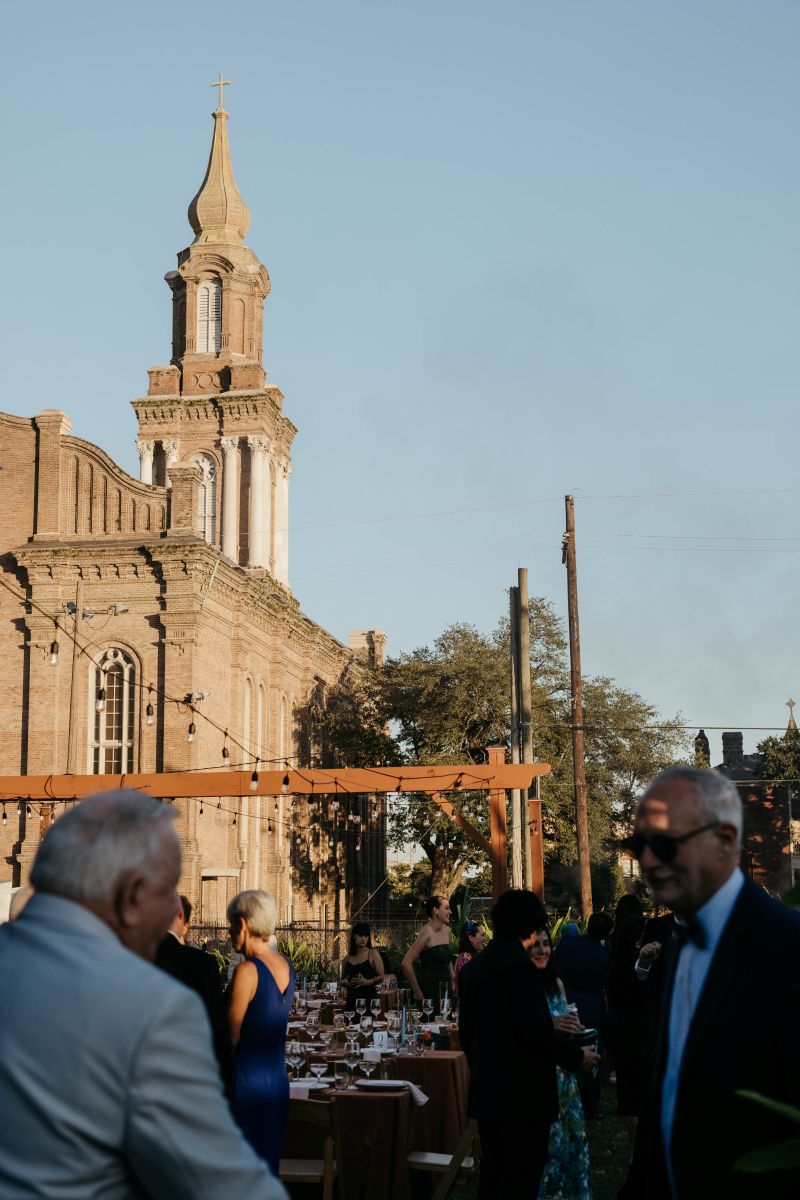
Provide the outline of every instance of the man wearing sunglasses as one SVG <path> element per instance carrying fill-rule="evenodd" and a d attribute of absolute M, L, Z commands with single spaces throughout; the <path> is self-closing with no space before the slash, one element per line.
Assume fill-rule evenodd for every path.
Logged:
<path fill-rule="evenodd" d="M 770 1196 L 770 1200 L 800 1196 L 800 1172 L 780 1169 L 763 1176 L 737 1172 L 733 1164 L 747 1151 L 797 1136 L 796 1127 L 736 1092 L 742 1089 L 800 1106 L 800 1038 L 796 1035 L 800 1008 L 800 913 L 784 908 L 744 876 L 739 867 L 743 813 L 737 788 L 715 771 L 676 766 L 657 775 L 641 799 L 629 844 L 656 902 L 672 909 L 676 918 L 675 934 L 665 948 L 665 983 L 655 1066 L 651 1112 L 641 1135 L 650 1137 L 647 1197 L 681 1200 Z"/>

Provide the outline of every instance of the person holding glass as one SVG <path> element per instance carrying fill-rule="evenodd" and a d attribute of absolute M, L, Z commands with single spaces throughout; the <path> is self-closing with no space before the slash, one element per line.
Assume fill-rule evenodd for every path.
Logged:
<path fill-rule="evenodd" d="M 421 1003 L 426 999 L 433 1000 L 437 1006 L 440 1000 L 440 992 L 447 988 L 452 995 L 454 983 L 454 976 L 451 958 L 450 933 L 450 905 L 445 897 L 434 896 L 425 902 L 425 911 L 429 919 L 403 958 L 401 966 L 416 1000 Z"/>
<path fill-rule="evenodd" d="M 372 1001 L 377 999 L 377 984 L 384 978 L 384 968 L 380 954 L 372 946 L 370 925 L 366 922 L 357 922 L 352 927 L 350 937 L 349 952 L 342 969 L 342 981 L 346 990 L 346 1009 L 365 1012 Z"/>
<path fill-rule="evenodd" d="M 588 1146 L 584 1116 L 576 1073 L 557 1066 L 559 1112 L 557 1119 L 552 1123 L 549 1136 L 548 1155 L 538 1194 L 538 1200 L 559 1200 L 566 1195 L 572 1200 L 591 1200 Z M 579 1034 L 582 1029 L 575 1006 L 568 1005 L 565 991 L 552 959 L 552 948 L 548 928 L 541 928 L 529 950 L 530 958 L 541 974 L 553 1023 L 557 1033 L 563 1035 Z"/>

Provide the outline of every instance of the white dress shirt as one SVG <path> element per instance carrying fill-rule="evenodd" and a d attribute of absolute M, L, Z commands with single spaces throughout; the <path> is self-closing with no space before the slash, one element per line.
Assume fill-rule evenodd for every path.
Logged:
<path fill-rule="evenodd" d="M 719 941 L 744 883 L 744 877 L 740 869 L 736 868 L 721 887 L 694 915 L 704 934 L 705 944 L 702 948 L 689 939 L 679 949 L 670 1005 L 668 1029 L 668 1050 L 661 1097 L 661 1127 L 672 1193 L 675 1194 L 670 1151 L 672 1131 L 683 1055 L 692 1019 Z"/>

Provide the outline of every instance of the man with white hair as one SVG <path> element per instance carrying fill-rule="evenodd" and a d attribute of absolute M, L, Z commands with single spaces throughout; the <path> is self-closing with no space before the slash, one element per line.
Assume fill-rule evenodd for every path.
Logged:
<path fill-rule="evenodd" d="M 796 1136 L 796 1127 L 739 1093 L 744 1089 L 793 1105 L 800 1103 L 800 1039 L 795 1035 L 800 1003 L 800 913 L 784 908 L 744 876 L 739 867 L 743 807 L 735 785 L 714 771 L 675 766 L 655 777 L 638 805 L 633 834 L 628 843 L 657 902 L 674 910 L 677 932 L 666 948 L 664 997 L 650 1117 L 647 1196 L 692 1200 L 714 1196 L 741 1197 L 768 1194 L 771 1199 L 800 1196 L 800 1172 L 780 1169 L 761 1176 L 736 1171 L 735 1162 L 743 1153 Z"/>
<path fill-rule="evenodd" d="M 166 807 L 145 794 L 121 791 L 90 797 L 60 818 L 45 834 L 30 876 L 36 892 L 17 921 L 0 926 L 0 976 L 4 980 L 0 1031 L 0 1196 L 51 1198 L 55 1200 L 135 1200 L 282 1200 L 286 1192 L 236 1129 L 223 1096 L 205 1012 L 198 997 L 152 965 L 157 946 L 175 913 L 181 848 Z"/>

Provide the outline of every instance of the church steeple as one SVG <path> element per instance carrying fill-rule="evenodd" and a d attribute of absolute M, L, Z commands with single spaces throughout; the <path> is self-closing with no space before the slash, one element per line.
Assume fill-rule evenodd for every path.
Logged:
<path fill-rule="evenodd" d="M 262 362 L 262 305 L 271 288 L 268 273 L 252 249 L 243 242 L 251 218 L 234 180 L 227 134 L 228 115 L 220 98 L 227 81 L 219 77 L 220 100 L 213 114 L 214 132 L 206 176 L 188 211 L 196 239 L 178 254 L 177 268 L 165 276 L 172 293 L 172 354 L 170 364 L 148 369 L 148 395 L 133 402 L 139 423 L 139 448 L 143 480 L 169 486 L 175 477 L 174 504 L 185 494 L 196 497 L 194 516 L 189 509 L 187 537 L 201 536 L 232 562 L 288 588 L 288 512 L 291 447 L 296 429 L 282 412 L 283 396 L 278 388 L 267 383 Z"/>
<path fill-rule="evenodd" d="M 206 173 L 200 188 L 188 208 L 188 218 L 195 235 L 195 243 L 213 243 L 234 244 L 243 240 L 250 226 L 250 213 L 236 185 L 232 167 L 227 130 L 228 114 L 222 106 L 222 88 L 229 82 L 220 77 L 212 86 L 220 87 L 219 107 L 213 112 L 214 128 L 211 150 Z"/>

